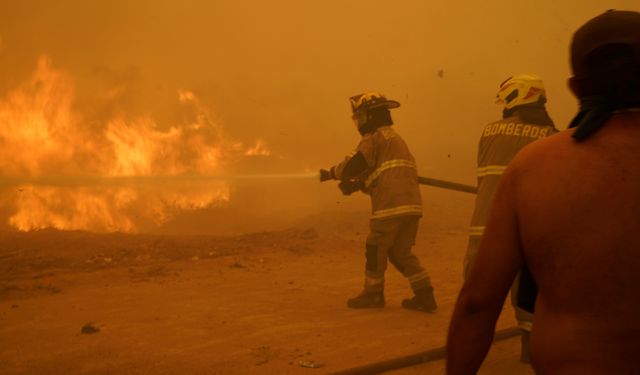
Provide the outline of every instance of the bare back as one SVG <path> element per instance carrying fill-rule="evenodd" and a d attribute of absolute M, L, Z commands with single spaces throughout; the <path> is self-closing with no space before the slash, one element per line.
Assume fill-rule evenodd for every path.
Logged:
<path fill-rule="evenodd" d="M 585 374 L 594 373 L 636 373 L 640 367 L 640 299 L 640 160 L 640 113 L 616 114 L 604 127 L 585 141 L 577 142 L 571 138 L 572 129 L 538 142 L 523 151 L 516 161 L 517 180 L 515 201 L 523 253 L 539 286 L 532 338 L 532 357 L 539 373 Z"/>

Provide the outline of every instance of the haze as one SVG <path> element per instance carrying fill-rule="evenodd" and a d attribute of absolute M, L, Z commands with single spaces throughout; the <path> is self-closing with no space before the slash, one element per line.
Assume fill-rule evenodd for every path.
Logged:
<path fill-rule="evenodd" d="M 501 115 L 493 100 L 499 83 L 512 74 L 533 73 L 542 77 L 548 90 L 548 108 L 559 129 L 564 129 L 577 107 L 565 84 L 569 73 L 568 47 L 573 30 L 589 18 L 609 8 L 640 9 L 637 1 L 462 1 L 338 1 L 308 2 L 291 0 L 263 1 L 174 1 L 45 1 L 3 2 L 0 17 L 0 99 L 29 79 L 42 55 L 49 59 L 52 69 L 66 73 L 73 86 L 72 111 L 80 116 L 83 131 L 98 131 L 114 116 L 151 118 L 162 131 L 195 115 L 192 108 L 185 108 L 178 99 L 180 92 L 192 92 L 211 118 L 224 129 L 228 138 L 252 146 L 258 139 L 270 153 L 266 158 L 238 161 L 232 169 L 249 173 L 307 173 L 336 163 L 357 144 L 358 136 L 351 121 L 347 97 L 373 89 L 401 102 L 402 107 L 392 113 L 397 127 L 416 155 L 420 175 L 474 184 L 476 147 L 480 127 Z M 304 201 L 332 202 L 341 196 L 334 186 L 299 183 L 309 192 Z M 265 211 L 277 208 L 264 206 Z"/>
<path fill-rule="evenodd" d="M 412 250 L 429 274 L 439 309 L 434 313 L 406 310 L 401 302 L 412 295 L 407 279 L 390 264 L 385 275 L 385 309 L 348 309 L 346 301 L 362 290 L 370 203 L 366 194 L 341 195 L 334 181 L 319 183 L 318 169 L 331 167 L 357 146 L 359 135 L 352 120 L 348 97 L 368 91 L 378 91 L 402 104 L 391 112 L 397 129 L 416 157 L 419 175 L 475 186 L 477 145 L 483 126 L 500 118 L 502 109 L 494 103 L 499 84 L 513 74 L 530 73 L 542 76 L 548 92 L 548 109 L 558 128 L 564 130 L 578 107 L 565 82 L 570 75 L 568 50 L 572 33 L 586 21 L 610 8 L 640 11 L 639 0 L 456 0 L 334 0 L 316 1 L 294 0 L 0 0 L 0 374 L 322 374 L 371 366 L 427 352 L 433 361 L 391 374 L 443 373 L 446 334 L 463 278 L 463 267 L 475 194 L 422 186 L 423 216 Z M 511 304 L 506 302 L 496 328 L 500 331 L 480 374 L 532 375 L 532 368 L 520 362 L 520 334 Z"/>

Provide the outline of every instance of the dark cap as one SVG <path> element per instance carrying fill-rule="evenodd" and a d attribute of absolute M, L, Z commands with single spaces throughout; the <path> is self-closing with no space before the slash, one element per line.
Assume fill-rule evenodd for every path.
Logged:
<path fill-rule="evenodd" d="M 630 47 L 634 56 L 634 60 L 640 65 L 640 13 L 633 11 L 610 10 L 590 20 L 575 32 L 573 38 L 571 46 L 571 63 L 574 75 L 577 76 L 588 74 L 588 66 L 587 61 L 590 54 L 596 50 L 606 45 L 626 45 Z"/>

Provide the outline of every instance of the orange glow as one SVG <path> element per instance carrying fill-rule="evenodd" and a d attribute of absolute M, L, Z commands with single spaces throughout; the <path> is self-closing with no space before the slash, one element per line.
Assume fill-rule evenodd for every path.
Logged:
<path fill-rule="evenodd" d="M 73 111 L 74 87 L 71 78 L 63 72 L 54 69 L 48 58 L 42 57 L 32 77 L 0 101 L 0 179 L 15 181 L 21 186 L 16 190 L 6 190 L 1 205 L 11 207 L 8 221 L 11 226 L 24 231 L 47 228 L 77 230 L 137 232 L 142 224 L 162 225 L 175 214 L 224 204 L 230 200 L 230 187 L 228 181 L 203 179 L 187 182 L 183 176 L 223 176 L 227 167 L 247 156 L 265 156 L 271 154 L 264 141 L 258 138 L 253 147 L 245 147 L 242 142 L 227 139 L 221 127 L 211 121 L 209 109 L 203 106 L 193 92 L 183 90 L 177 93 L 179 102 L 196 110 L 195 120 L 161 129 L 151 115 L 128 119 L 123 115 L 105 120 L 98 128 L 86 126 L 81 115 Z M 148 178 L 137 182 L 140 177 Z"/>
<path fill-rule="evenodd" d="M 63 189 L 55 187 L 39 187 L 29 186 L 23 188 L 16 201 L 17 211 L 9 220 L 10 224 L 16 228 L 25 231 L 50 227 L 61 229 L 74 230 L 115 231 L 135 231 L 136 225 L 120 210 L 137 201 L 137 193 L 131 189 L 118 189 L 94 190 L 82 188 L 70 189 Z"/>
<path fill-rule="evenodd" d="M 267 148 L 265 143 L 262 139 L 258 139 L 253 147 L 252 147 L 247 150 L 246 149 L 245 155 L 250 156 L 269 156 L 271 153 L 269 149 Z"/>
<path fill-rule="evenodd" d="M 0 145 L 0 169 L 4 175 L 35 175 L 43 173 L 52 165 L 69 165 L 74 153 L 87 143 L 77 144 L 73 147 L 69 147 L 72 143 L 71 137 L 81 139 L 85 137 L 80 132 L 71 109 L 73 89 L 65 75 L 52 69 L 47 58 L 41 58 L 31 79 L 16 90 L 10 93 L 5 100 L 0 101 Z"/>

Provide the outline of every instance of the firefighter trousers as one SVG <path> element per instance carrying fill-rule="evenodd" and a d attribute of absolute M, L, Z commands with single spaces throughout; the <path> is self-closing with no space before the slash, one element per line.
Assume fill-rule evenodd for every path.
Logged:
<path fill-rule="evenodd" d="M 421 265 L 418 258 L 412 253 L 411 249 L 415 242 L 420 216 L 414 215 L 403 216 L 383 219 L 370 220 L 370 231 L 366 242 L 365 291 L 372 293 L 382 292 L 384 288 L 384 276 L 388 261 L 409 280 L 411 286 L 414 291 L 432 287 L 429 275 Z"/>

